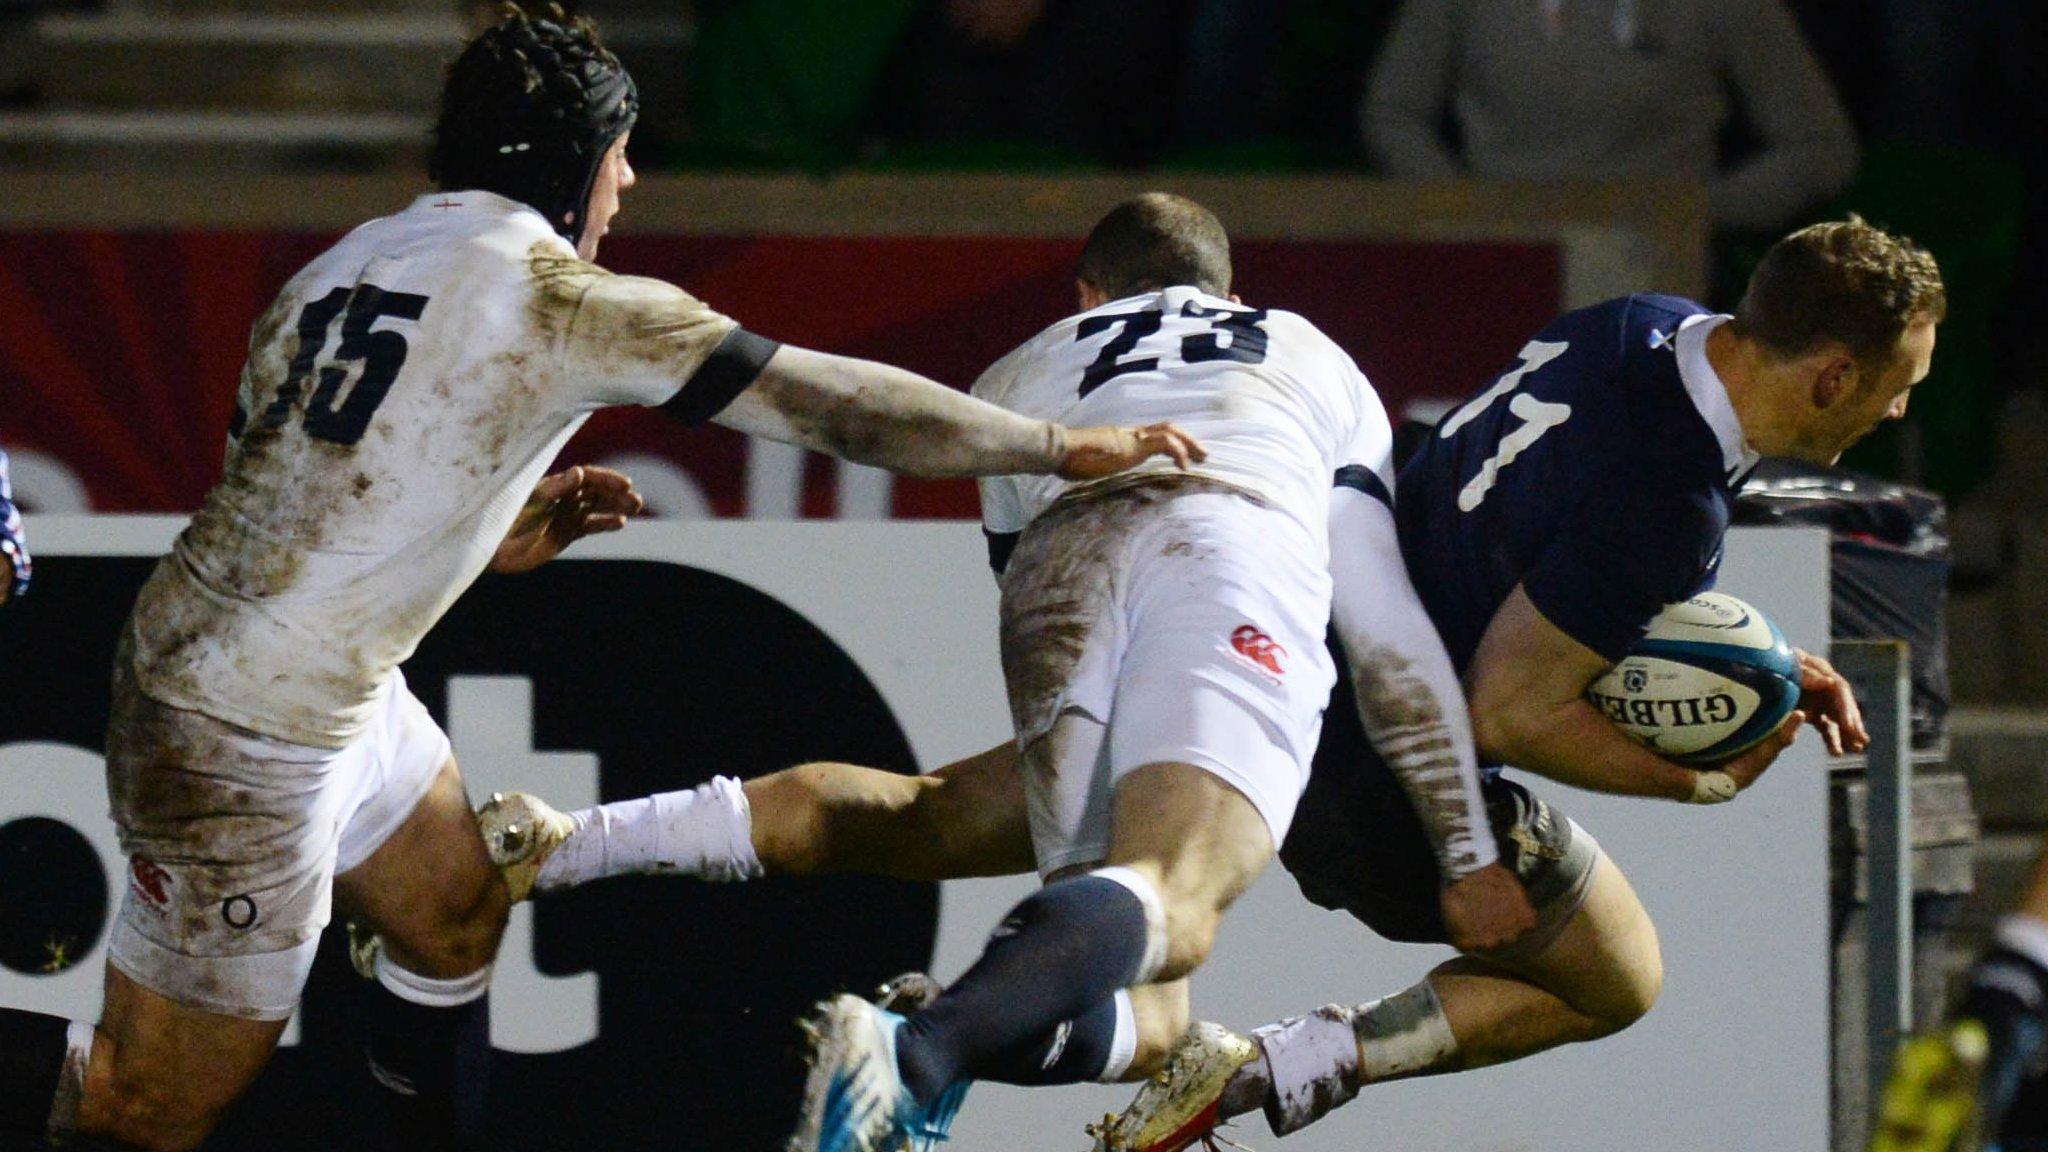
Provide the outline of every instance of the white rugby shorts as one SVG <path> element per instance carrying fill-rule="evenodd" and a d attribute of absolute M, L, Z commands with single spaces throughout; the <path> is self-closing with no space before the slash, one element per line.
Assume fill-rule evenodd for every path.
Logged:
<path fill-rule="evenodd" d="M 1325 544 L 1297 521 L 1244 493 L 1212 481 L 1171 478 L 1057 504 L 1035 519 L 1020 539 L 1002 581 L 1001 653 L 1023 768 L 1034 849 L 1042 876 L 1106 859 L 1111 839 L 1111 802 L 1117 783 L 1133 769 L 1162 761 L 1192 764 L 1227 782 L 1251 801 L 1269 826 L 1275 849 L 1283 842 L 1303 790 L 1335 675 L 1324 641 L 1331 595 Z"/>
<path fill-rule="evenodd" d="M 110 942 L 109 961 L 137 983 L 179 1003 L 220 1014 L 259 1020 L 283 1020 L 293 1012 L 330 915 L 333 878 L 363 863 L 405 822 L 452 755 L 448 739 L 395 670 L 378 699 L 370 725 L 343 750 L 314 748 L 276 740 L 147 698 L 135 686 L 125 647 L 116 665 L 107 754 L 109 794 L 129 868 L 123 901 Z"/>

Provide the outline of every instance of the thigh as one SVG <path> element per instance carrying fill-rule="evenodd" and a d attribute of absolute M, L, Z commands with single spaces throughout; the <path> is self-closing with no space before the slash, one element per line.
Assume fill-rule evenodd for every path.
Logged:
<path fill-rule="evenodd" d="M 467 975 L 491 961 L 510 900 L 502 878 L 491 863 L 454 759 L 446 760 L 429 788 L 402 823 L 362 863 L 336 878 L 336 894 L 349 914 L 374 929 L 397 962 L 425 977 L 447 979 Z"/>
<path fill-rule="evenodd" d="M 132 1142 L 195 1139 L 209 1130 L 218 1114 L 246 1091 L 267 1063 L 286 1024 L 284 1020 L 259 1021 L 214 1013 L 179 1003 L 134 982 L 117 969 L 108 968 L 103 1011 L 74 1122 L 79 1132 Z"/>
<path fill-rule="evenodd" d="M 1592 868 L 1582 901 L 1554 939 L 1532 955 L 1488 956 L 1487 961 L 1533 982 L 1581 1011 L 1593 1015 L 1632 1018 L 1655 1000 L 1662 983 L 1661 951 L 1655 927 L 1627 880 L 1612 861 L 1600 854 Z"/>

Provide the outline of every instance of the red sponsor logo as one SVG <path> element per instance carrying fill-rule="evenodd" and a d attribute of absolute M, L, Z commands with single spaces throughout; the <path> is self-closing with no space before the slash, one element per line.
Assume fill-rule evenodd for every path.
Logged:
<path fill-rule="evenodd" d="M 1247 624 L 1234 629 L 1231 638 L 1232 646 L 1238 653 L 1276 676 L 1285 675 L 1284 663 L 1287 653 L 1285 648 L 1253 625 Z"/>
<path fill-rule="evenodd" d="M 132 891 L 147 904 L 160 910 L 167 906 L 172 876 L 163 868 L 154 862 L 139 856 L 132 858 L 130 870 L 130 886 Z"/>

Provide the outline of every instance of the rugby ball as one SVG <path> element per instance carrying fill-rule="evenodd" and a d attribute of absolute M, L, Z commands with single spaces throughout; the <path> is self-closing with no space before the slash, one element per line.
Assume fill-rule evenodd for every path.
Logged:
<path fill-rule="evenodd" d="M 1587 698 L 1628 734 L 1662 756 L 1689 763 L 1716 763 L 1738 754 L 1767 737 L 1794 709 L 1800 696 L 1800 676 L 1796 658 L 1778 627 L 1756 608 L 1733 596 L 1711 592 L 1666 607 L 1624 658 L 1588 688 Z"/>

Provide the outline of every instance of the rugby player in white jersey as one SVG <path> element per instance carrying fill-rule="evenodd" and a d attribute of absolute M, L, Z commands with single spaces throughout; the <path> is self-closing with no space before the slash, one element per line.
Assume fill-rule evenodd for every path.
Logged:
<path fill-rule="evenodd" d="M 383 939 L 367 1022 L 371 1071 L 394 1107 L 396 1146 L 414 1150 L 479 1147 L 482 1071 L 488 1052 L 485 994 L 509 899 L 485 852 L 445 736 L 408 690 L 397 665 L 485 566 L 517 572 L 544 562 L 581 534 L 617 528 L 639 505 L 624 477 L 588 468 L 542 479 L 549 461 L 594 409 L 644 404 L 876 465 L 930 476 L 1053 472 L 1100 478 L 1163 451 L 1185 464 L 1200 451 L 1172 427 L 1075 429 L 1004 411 L 898 369 L 775 345 L 661 281 L 611 275 L 590 262 L 633 176 L 623 150 L 638 104 L 631 80 L 587 24 L 511 17 L 474 39 L 447 73 L 432 169 L 442 190 L 356 230 L 294 277 L 254 329 L 223 479 L 142 590 L 116 654 L 107 759 L 112 808 L 132 867 L 111 945 L 99 1025 L 0 1009 L 0 1131 L 86 1137 L 165 1152 L 195 1147 L 264 1066 L 295 1005 L 333 901 Z"/>
<path fill-rule="evenodd" d="M 1222 913 L 1269 861 L 1293 814 L 1335 673 L 1322 637 L 1333 616 L 1363 686 L 1398 675 L 1400 709 L 1367 708 L 1366 725 L 1399 769 L 1441 850 L 1447 922 L 1476 948 L 1512 940 L 1535 916 L 1487 836 L 1463 694 L 1396 551 L 1387 494 L 1391 433 L 1376 395 L 1346 354 L 1299 315 L 1244 306 L 1229 293 L 1228 239 L 1213 214 L 1179 197 L 1151 193 L 1118 206 L 1090 234 L 1079 272 L 1082 313 L 1054 325 L 988 370 L 974 392 L 1033 417 L 1171 418 L 1202 437 L 1209 456 L 1186 475 L 1148 467 L 1100 484 L 1041 483 L 1027 476 L 983 481 L 984 518 L 1003 589 L 1002 653 L 1022 767 L 1007 746 L 918 780 L 841 765 L 813 765 L 745 784 L 721 778 L 696 789 L 556 816 L 526 797 L 494 801 L 484 823 L 519 895 L 631 871 L 676 871 L 718 879 L 831 867 L 928 876 L 990 874 L 1033 861 L 1048 885 L 1012 912 L 977 966 L 909 1023 L 849 996 L 832 1001 L 818 1021 L 822 1041 L 796 1146 L 807 1149 L 882 1148 L 942 1133 L 969 1079 L 1045 1084 L 1144 1076 L 1187 1022 L 1185 977 L 1206 955 Z"/>

